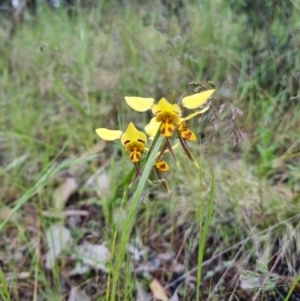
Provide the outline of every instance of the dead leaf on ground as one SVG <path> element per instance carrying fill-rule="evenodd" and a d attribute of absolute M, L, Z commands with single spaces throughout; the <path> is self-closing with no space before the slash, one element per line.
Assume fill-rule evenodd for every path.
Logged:
<path fill-rule="evenodd" d="M 57 211 L 61 211 L 64 207 L 70 196 L 77 190 L 78 186 L 77 181 L 72 177 L 68 177 L 70 178 L 66 178 L 64 181 L 60 186 L 56 188 L 53 194 L 53 197 L 54 207 Z"/>
<path fill-rule="evenodd" d="M 150 294 L 146 292 L 142 284 L 139 283 L 137 286 L 137 288 L 136 301 L 152 301 L 153 299 L 150 295 Z"/>
<path fill-rule="evenodd" d="M 100 167 L 93 175 L 89 177 L 84 186 L 87 187 L 93 187 L 95 190 L 99 198 L 103 198 L 108 197 L 111 192 L 111 188 L 110 190 L 111 185 L 110 176 L 103 170 L 103 166 Z"/>
<path fill-rule="evenodd" d="M 176 289 L 174 293 L 170 299 L 170 301 L 179 301 L 178 293 L 181 287 L 181 283 Z"/>
<path fill-rule="evenodd" d="M 163 287 L 159 282 L 159 281 L 155 279 L 154 278 L 150 284 L 150 288 L 152 292 L 155 299 L 163 301 L 169 301 L 169 299 L 165 292 Z"/>
<path fill-rule="evenodd" d="M 64 226 L 64 225 L 60 223 L 57 223 L 52 225 L 47 229 L 45 234 L 48 248 L 48 252 L 46 254 L 46 259 L 45 266 L 47 269 L 51 269 L 54 266 L 55 260 L 61 253 L 66 247 L 66 246 L 72 242 L 72 238 L 71 235 L 70 230 L 65 227 Z"/>
<path fill-rule="evenodd" d="M 240 287 L 245 290 L 255 289 L 256 288 L 260 288 L 262 283 L 262 280 L 260 275 L 247 271 L 245 271 L 241 273 L 240 278 Z"/>
<path fill-rule="evenodd" d="M 89 301 L 91 300 L 89 296 L 87 295 L 85 291 L 80 289 L 81 288 L 76 287 L 72 287 L 70 291 L 68 301 Z"/>
<path fill-rule="evenodd" d="M 77 247 L 76 253 L 73 257 L 81 261 L 77 263 L 76 267 L 69 273 L 70 276 L 75 275 L 79 275 L 83 274 L 89 270 L 90 268 L 94 268 L 95 270 L 99 270 L 107 272 L 106 264 L 108 263 L 110 257 L 110 253 L 108 248 L 106 247 L 105 243 L 96 245 L 97 244 L 91 244 L 87 243 Z"/>

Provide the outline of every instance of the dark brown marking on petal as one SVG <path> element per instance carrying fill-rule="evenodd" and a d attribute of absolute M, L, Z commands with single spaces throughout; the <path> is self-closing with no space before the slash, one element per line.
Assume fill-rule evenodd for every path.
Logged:
<path fill-rule="evenodd" d="M 124 145 L 128 144 L 130 141 L 131 140 L 126 140 L 124 143 Z"/>
<path fill-rule="evenodd" d="M 136 158 L 139 162 L 141 158 L 141 155 L 138 151 L 136 154 L 135 152 Z"/>
<path fill-rule="evenodd" d="M 188 131 L 189 132 L 186 132 L 182 135 L 184 135 L 184 139 L 189 140 L 191 138 L 192 134 L 192 133 Z"/>
<path fill-rule="evenodd" d="M 160 164 L 159 162 L 159 167 L 164 170 L 166 168 L 166 164 L 162 162 Z"/>
<path fill-rule="evenodd" d="M 168 128 L 168 132 L 172 134 L 173 132 L 174 134 L 174 127 L 171 125 L 169 125 Z"/>
<path fill-rule="evenodd" d="M 145 141 L 144 141 L 140 139 L 138 139 L 138 142 L 140 142 L 144 144 L 145 144 Z"/>

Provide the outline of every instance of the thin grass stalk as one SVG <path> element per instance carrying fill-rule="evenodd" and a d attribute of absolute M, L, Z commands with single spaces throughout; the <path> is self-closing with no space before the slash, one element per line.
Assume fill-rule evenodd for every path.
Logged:
<path fill-rule="evenodd" d="M 200 179 L 199 194 L 200 206 L 199 204 L 198 218 L 200 230 L 199 229 L 200 235 L 200 242 L 198 247 L 198 251 L 197 276 L 197 281 L 196 300 L 200 300 L 200 286 L 202 279 L 202 268 L 204 252 L 205 246 L 210 224 L 211 224 L 212 220 L 214 206 L 215 194 L 215 185 L 214 174 L 212 171 L 211 186 L 206 212 L 204 212 L 205 205 L 201 196 L 201 192 L 203 191 L 202 178 L 202 165 L 201 163 L 200 172 Z"/>
<path fill-rule="evenodd" d="M 3 273 L 0 267 L 0 296 L 3 301 L 11 301 L 10 296 L 8 289 L 8 286 L 5 278 L 4 277 Z"/>
<path fill-rule="evenodd" d="M 109 300 L 110 292 L 109 288 L 110 288 L 113 270 L 113 259 L 115 254 L 117 238 L 118 234 L 118 224 L 114 224 L 114 233 L 112 245 L 111 250 L 111 259 L 109 263 L 109 271 L 107 283 L 106 298 L 106 300 Z M 124 205 L 124 203 L 128 201 L 128 188 L 126 188 L 123 194 L 123 195 L 121 203 L 120 212 L 121 212 Z"/>
<path fill-rule="evenodd" d="M 298 275 L 296 279 L 293 282 L 285 299 L 283 300 L 285 301 L 289 301 L 291 296 L 294 291 L 300 280 L 300 275 Z"/>

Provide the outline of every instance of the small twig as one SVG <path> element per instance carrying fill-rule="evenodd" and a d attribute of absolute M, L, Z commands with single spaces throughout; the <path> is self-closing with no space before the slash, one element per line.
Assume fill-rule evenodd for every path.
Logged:
<path fill-rule="evenodd" d="M 220 278 L 218 282 L 215 286 L 211 293 L 210 294 L 208 298 L 209 300 L 212 295 L 213 297 L 213 295 L 221 283 L 224 278 L 227 274 L 231 268 L 232 266 L 232 264 L 230 264 L 226 269 L 222 276 Z M 235 262 L 236 258 L 237 260 L 238 258 L 244 249 L 244 245 L 243 243 L 239 250 L 234 257 L 232 261 L 233 262 Z"/>

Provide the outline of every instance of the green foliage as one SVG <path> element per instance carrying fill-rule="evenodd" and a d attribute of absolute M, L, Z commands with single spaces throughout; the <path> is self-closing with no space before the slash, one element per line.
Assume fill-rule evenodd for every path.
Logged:
<path fill-rule="evenodd" d="M 239 269 L 256 270 L 252 258 L 261 252 L 267 259 L 286 250 L 291 251 L 286 256 L 289 276 L 294 275 L 293 236 L 298 236 L 299 188 L 299 94 L 299 41 L 297 33 L 300 18 L 296 6 L 287 2 L 267 0 L 263 2 L 189 1 L 138 1 L 127 4 L 123 1 L 98 1 L 91 3 L 92 9 L 74 7 L 76 13 L 70 17 L 65 10 L 52 11 L 45 5 L 35 19 L 27 15 L 9 42 L 0 45 L 0 185 L 0 209 L 8 207 L 12 210 L 0 222 L 1 235 L 9 237 L 18 226 L 11 222 L 15 213 L 28 214 L 24 207 L 31 204 L 37 212 L 37 233 L 41 233 L 56 219 L 43 217 L 44 212 L 53 210 L 52 195 L 58 180 L 66 175 L 71 167 L 84 166 L 83 171 L 77 176 L 81 186 L 100 167 L 110 166 L 111 194 L 100 199 L 92 188 L 79 190 L 79 203 L 91 194 L 89 201 L 99 207 L 97 216 L 86 229 L 76 229 L 76 238 L 79 242 L 88 233 L 100 230 L 112 253 L 106 300 L 133 300 L 137 282 L 132 273 L 126 245 L 133 236 L 144 235 L 145 244 L 154 231 L 158 239 L 166 232 L 170 232 L 170 241 L 178 239 L 175 232 L 197 223 L 200 234 L 194 258 L 186 257 L 184 263 L 187 273 L 196 267 L 198 288 L 207 283 L 207 278 L 203 276 L 205 260 L 247 240 L 247 248 L 235 263 Z M 192 152 L 197 153 L 200 148 L 204 156 L 199 185 L 199 175 L 179 152 L 179 162 L 171 176 L 170 185 L 173 195 L 166 197 L 159 186 L 149 186 L 146 180 L 152 166 L 153 153 L 137 186 L 127 189 L 133 174 L 127 158 L 118 146 L 107 145 L 105 150 L 95 156 L 79 157 L 99 141 L 94 131 L 98 127 L 120 128 L 132 120 L 140 129 L 148 121 L 147 116 L 134 114 L 123 103 L 123 95 L 150 96 L 158 99 L 163 96 L 171 99 L 173 92 L 189 95 L 194 93 L 188 83 L 192 81 L 206 82 L 213 79 L 219 94 L 212 102 L 208 115 L 200 122 L 192 120 L 202 141 L 193 147 Z M 37 256 L 31 252 L 24 267 L 34 271 L 34 279 L 39 287 L 36 300 L 41 296 L 48 300 L 54 290 L 56 300 L 61 298 L 61 269 L 66 267 L 57 265 L 51 276 L 57 280 L 53 285 L 48 281 L 49 273 L 44 271 Z M 246 140 L 233 147 L 230 142 L 227 120 L 223 120 L 223 116 L 229 116 L 231 128 L 245 132 Z M 33 232 L 24 227 L 23 231 L 17 231 L 18 244 L 28 245 Z M 6 41 L 11 24 L 8 18 L 0 20 L 0 41 Z M 220 109 L 219 105 L 226 101 L 244 112 L 244 117 Z M 10 300 L 5 279 L 1 273 L 1 299 Z M 124 225 L 114 218 L 116 208 L 127 213 Z M 17 265 L 13 261 L 3 266 L 3 273 L 14 272 Z M 230 262 L 235 254 L 231 251 L 226 253 L 226 262 Z M 17 283 L 13 282 L 8 284 L 12 292 L 17 291 Z M 148 203 L 141 205 L 141 194 L 147 196 Z M 275 253 L 270 251 L 276 244 L 276 239 L 281 242 Z M 92 275 L 83 275 L 82 282 L 92 279 Z M 189 300 L 187 285 L 183 300 Z M 197 233 L 190 236 L 192 243 L 197 239 Z M 220 255 L 217 259 L 222 268 L 223 259 Z M 277 175 L 284 175 L 277 186 Z M 218 270 L 208 267 L 219 278 Z M 191 253 L 193 246 L 185 246 Z M 204 289 L 199 295 L 207 296 Z M 287 226 L 278 228 L 279 222 Z M 104 227 L 98 225 L 104 219 Z M 218 128 L 215 121 L 221 121 Z M 111 152 L 115 157 L 110 161 Z"/>
<path fill-rule="evenodd" d="M 4 277 L 2 270 L 0 268 L 0 297 L 1 297 L 3 301 L 11 301 L 10 296 L 8 289 L 7 283 Z"/>

